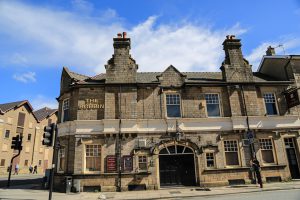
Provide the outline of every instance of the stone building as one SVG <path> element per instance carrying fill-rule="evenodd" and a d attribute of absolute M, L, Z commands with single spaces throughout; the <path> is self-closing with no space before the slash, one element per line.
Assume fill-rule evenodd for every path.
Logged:
<path fill-rule="evenodd" d="M 218 72 L 181 72 L 171 65 L 162 72 L 137 72 L 138 66 L 130 54 L 130 38 L 126 38 L 126 34 L 118 34 L 118 37 L 113 39 L 114 53 L 105 66 L 106 73 L 90 76 L 81 75 L 70 71 L 65 66 L 62 71 L 59 104 L 58 130 L 60 146 L 55 183 L 58 187 L 67 174 L 72 177 L 75 190 L 96 190 L 107 191 L 141 189 L 158 189 L 163 186 L 178 185 L 210 186 L 243 183 L 250 183 L 249 163 L 251 155 L 256 156 L 261 165 L 263 181 L 278 181 L 299 178 L 299 148 L 300 142 L 299 133 L 300 123 L 297 102 L 290 109 L 285 98 L 286 94 L 298 96 L 297 88 L 300 83 L 300 56 L 276 56 L 271 46 L 263 57 L 257 72 L 253 72 L 250 63 L 243 57 L 240 39 L 228 35 L 223 43 L 225 57 Z"/>
<path fill-rule="evenodd" d="M 0 174 L 8 174 L 7 169 L 10 164 L 11 158 L 18 152 L 11 149 L 12 137 L 19 135 L 23 136 L 22 144 L 23 148 L 20 155 L 14 159 L 13 168 L 18 162 L 20 169 L 20 173 L 25 174 L 29 173 L 29 165 L 38 166 L 38 173 L 43 174 L 45 170 L 51 166 L 52 160 L 52 149 L 42 145 L 43 133 L 44 126 L 48 125 L 48 123 L 56 123 L 57 119 L 57 109 L 42 108 L 41 110 L 34 111 L 30 103 L 26 100 L 22 101 L 14 102 L 0 104 L 0 170 Z"/>

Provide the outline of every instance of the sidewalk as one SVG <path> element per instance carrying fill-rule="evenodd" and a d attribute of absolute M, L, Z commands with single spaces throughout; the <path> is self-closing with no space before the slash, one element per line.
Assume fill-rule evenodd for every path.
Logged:
<path fill-rule="evenodd" d="M 212 196 L 228 194 L 244 193 L 257 192 L 279 190 L 283 190 L 300 189 L 300 181 L 291 181 L 293 182 L 281 183 L 275 183 L 265 184 L 263 189 L 260 189 L 258 186 L 252 185 L 230 186 L 210 188 L 210 191 L 205 191 L 201 188 L 197 187 L 189 187 L 169 188 L 165 188 L 158 190 L 139 191 L 115 192 L 86 193 L 82 193 L 76 194 L 53 193 L 53 199 L 73 200 L 104 199 L 126 200 L 141 199 L 170 199 L 187 197 L 206 196 Z M 31 199 L 44 200 L 48 199 L 48 191 L 43 190 L 25 189 L 13 189 L 13 187 L 10 189 L 0 189 L 0 198 L 17 199 Z"/>

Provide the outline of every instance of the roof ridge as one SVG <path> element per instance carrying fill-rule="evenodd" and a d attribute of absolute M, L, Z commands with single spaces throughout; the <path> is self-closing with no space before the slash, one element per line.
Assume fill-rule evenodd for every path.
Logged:
<path fill-rule="evenodd" d="M 88 78 L 91 77 L 83 74 L 80 74 L 76 72 L 70 71 L 69 69 L 69 72 L 77 75 L 84 76 Z"/>

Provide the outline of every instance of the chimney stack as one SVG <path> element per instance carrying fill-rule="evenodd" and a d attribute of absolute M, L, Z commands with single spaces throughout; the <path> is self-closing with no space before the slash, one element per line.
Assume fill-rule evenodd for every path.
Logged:
<path fill-rule="evenodd" d="M 249 82 L 253 81 L 253 76 L 251 66 L 250 66 L 248 61 L 243 57 L 241 46 L 242 46 L 241 41 L 241 40 L 236 38 L 235 35 L 227 35 L 226 38 L 223 43 L 223 48 L 225 52 L 225 58 L 223 62 L 221 68 L 224 81 L 225 80 L 228 82 Z"/>
<path fill-rule="evenodd" d="M 267 56 L 271 56 L 275 55 L 275 48 L 274 48 L 270 46 L 267 48 L 266 54 Z"/>

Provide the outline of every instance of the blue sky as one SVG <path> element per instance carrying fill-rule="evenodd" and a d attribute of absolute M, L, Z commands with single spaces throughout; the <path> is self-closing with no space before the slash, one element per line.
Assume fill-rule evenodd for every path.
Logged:
<path fill-rule="evenodd" d="M 59 94 L 60 75 L 63 66 L 67 66 L 70 70 L 87 75 L 95 75 L 104 71 L 104 65 L 113 53 L 112 39 L 119 32 L 127 31 L 132 43 L 132 55 L 139 65 L 139 71 L 162 71 L 171 64 L 181 71 L 218 71 L 224 56 L 222 48 L 222 43 L 227 34 L 233 34 L 242 39 L 244 57 L 249 60 L 255 72 L 266 49 L 270 44 L 275 47 L 280 44 L 284 46 L 276 48 L 276 54 L 300 54 L 300 0 L 287 0 L 283 1 L 275 0 L 229 1 L 213 0 L 209 1 L 189 0 L 103 0 L 99 1 L 77 0 L 64 1 L 58 0 L 41 1 L 37 0 L 25 0 L 21 1 L 7 0 L 0 0 L 0 66 L 1 84 L 0 103 L 29 99 L 35 109 L 45 106 L 56 107 L 57 103 L 55 99 Z"/>

